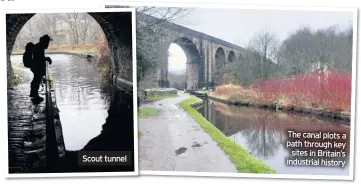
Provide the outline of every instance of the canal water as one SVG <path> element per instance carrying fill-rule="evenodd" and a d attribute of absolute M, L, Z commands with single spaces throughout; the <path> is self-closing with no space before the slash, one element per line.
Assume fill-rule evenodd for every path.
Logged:
<path fill-rule="evenodd" d="M 101 78 L 100 73 L 91 61 L 81 57 L 59 54 L 50 54 L 53 62 L 50 66 L 51 73 L 56 96 L 57 105 L 60 111 L 60 117 L 65 145 L 67 151 L 86 149 L 87 150 L 96 150 L 100 151 L 107 150 L 120 150 L 133 151 L 133 110 L 132 95 L 111 87 L 109 82 Z M 22 55 L 13 55 L 11 58 L 13 66 L 15 67 L 22 62 Z M 111 131 L 118 130 L 117 134 Z M 117 140 L 109 140 L 115 138 Z"/>
<path fill-rule="evenodd" d="M 296 174 L 335 175 L 349 175 L 349 170 L 348 157 L 343 159 L 347 161 L 345 167 L 303 166 L 286 166 L 286 157 L 290 157 L 290 150 L 286 148 L 286 142 L 288 138 L 287 130 L 292 130 L 301 132 L 314 131 L 344 132 L 349 137 L 350 127 L 344 122 L 333 120 L 320 119 L 316 117 L 309 116 L 291 113 L 279 112 L 257 108 L 229 105 L 204 98 L 203 106 L 198 107 L 198 111 L 228 137 L 241 146 L 246 149 L 256 157 L 274 169 L 280 174 Z M 349 148 L 347 145 L 346 154 L 349 155 Z M 321 157 L 324 159 L 330 159 L 332 158 Z M 345 141 L 349 144 L 349 138 Z"/>
<path fill-rule="evenodd" d="M 106 117 L 108 116 L 107 111 L 108 110 L 111 97 L 111 90 L 107 81 L 102 81 L 99 73 L 91 61 L 86 60 L 88 59 L 67 55 L 50 55 L 54 63 L 50 66 L 52 76 L 54 80 L 54 86 L 57 104 L 60 111 L 60 116 L 62 124 L 63 133 L 65 144 L 67 150 L 78 150 L 84 147 L 90 139 L 98 135 L 102 129 L 102 126 L 105 122 Z"/>

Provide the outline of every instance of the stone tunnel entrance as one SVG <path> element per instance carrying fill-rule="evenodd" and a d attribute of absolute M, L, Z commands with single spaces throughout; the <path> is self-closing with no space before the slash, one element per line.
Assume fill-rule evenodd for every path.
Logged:
<path fill-rule="evenodd" d="M 187 90 L 194 90 L 198 89 L 199 77 L 199 73 L 200 55 L 196 46 L 192 41 L 187 38 L 180 37 L 173 41 L 168 50 L 172 54 L 168 56 L 168 60 L 167 64 L 168 66 L 167 79 L 170 83 L 170 87 L 176 88 L 180 90 L 186 89 Z M 173 49 L 175 45 L 180 47 L 180 49 Z"/>
<path fill-rule="evenodd" d="M 131 12 L 88 12 L 89 15 L 95 19 L 102 29 L 107 40 L 112 62 L 111 70 L 111 76 L 114 81 L 118 78 L 121 78 L 131 82 L 132 80 L 132 70 L 132 29 L 124 29 L 124 27 L 131 27 L 132 23 Z M 13 75 L 13 70 L 11 66 L 11 61 L 10 57 L 12 53 L 13 47 L 18 34 L 23 27 L 36 13 L 31 13 L 29 14 L 7 14 L 6 17 L 7 46 L 7 72 L 8 88 L 12 81 Z M 51 35 L 50 33 L 47 34 Z"/>
<path fill-rule="evenodd" d="M 133 92 L 124 90 L 108 83 L 120 78 L 132 82 L 132 12 L 97 12 L 95 13 L 88 13 L 99 25 L 107 41 L 106 47 L 109 49 L 111 72 L 116 77 L 108 81 L 102 80 L 100 72 L 83 54 L 63 53 L 48 53 L 53 62 L 50 68 L 53 79 L 51 90 L 44 90 L 40 89 L 39 94 L 44 97 L 46 96 L 52 98 L 36 103 L 29 96 L 29 86 L 32 76 L 31 70 L 21 66 L 23 50 L 19 55 L 12 55 L 14 48 L 24 48 L 24 44 L 18 44 L 17 38 L 21 30 L 29 20 L 38 14 L 6 14 L 7 28 L 7 63 L 8 85 L 10 84 L 13 76 L 13 66 L 15 71 L 22 69 L 26 77 L 25 81 L 14 87 L 8 88 L 8 109 L 9 173 L 69 172 L 83 172 L 134 171 L 134 159 L 131 160 L 132 165 L 116 167 L 79 167 L 77 160 L 79 150 L 90 151 L 113 151 L 126 150 L 134 154 Z M 53 101 L 55 116 L 54 120 L 57 127 L 55 134 L 48 133 L 48 128 L 51 123 L 46 112 L 50 112 L 48 101 Z M 50 154 L 47 150 L 58 150 L 59 159 L 54 164 L 50 164 L 54 170 L 48 170 L 48 163 L 57 153 Z M 52 95 L 45 95 L 44 91 L 51 91 Z M 49 35 L 56 41 L 52 33 L 43 33 Z M 118 123 L 120 119 L 124 120 L 122 124 Z M 60 124 L 60 115 L 62 120 Z"/>

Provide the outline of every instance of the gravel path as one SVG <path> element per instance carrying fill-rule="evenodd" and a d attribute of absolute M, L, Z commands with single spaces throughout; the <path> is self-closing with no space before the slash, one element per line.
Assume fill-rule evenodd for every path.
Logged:
<path fill-rule="evenodd" d="M 139 118 L 139 131 L 141 131 L 143 135 L 139 140 L 139 162 L 141 171 L 165 171 L 210 172 L 224 172 L 233 173 L 237 172 L 235 167 L 229 159 L 224 153 L 210 137 L 182 108 L 177 105 L 181 101 L 188 98 L 190 96 L 180 92 L 179 97 L 166 99 L 142 106 L 153 107 L 161 110 L 160 116 L 148 118 Z"/>

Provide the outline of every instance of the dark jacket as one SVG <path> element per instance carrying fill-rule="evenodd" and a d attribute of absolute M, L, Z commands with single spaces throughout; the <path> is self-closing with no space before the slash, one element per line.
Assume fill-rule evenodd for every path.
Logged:
<path fill-rule="evenodd" d="M 45 49 L 41 45 L 40 43 L 36 43 L 34 48 L 33 55 L 33 65 L 31 69 L 34 72 L 36 72 L 40 74 L 45 75 L 46 64 Z"/>

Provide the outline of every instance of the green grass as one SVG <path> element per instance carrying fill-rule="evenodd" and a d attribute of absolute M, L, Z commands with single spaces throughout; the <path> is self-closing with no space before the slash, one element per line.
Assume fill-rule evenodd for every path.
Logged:
<path fill-rule="evenodd" d="M 49 82 L 51 90 L 52 89 L 54 84 L 53 83 L 53 79 L 52 70 L 50 69 L 48 69 L 48 75 L 50 82 Z"/>
<path fill-rule="evenodd" d="M 176 95 L 170 95 L 156 96 L 147 97 L 147 101 L 151 101 L 152 102 L 161 100 L 165 99 L 170 98 L 178 97 L 177 93 Z"/>
<path fill-rule="evenodd" d="M 23 68 L 25 68 L 25 67 L 23 63 L 18 63 L 20 64 L 13 65 L 15 66 Z"/>
<path fill-rule="evenodd" d="M 147 107 L 140 107 L 138 113 L 138 117 L 141 118 L 151 117 L 158 116 L 160 112 L 161 111 L 155 108 Z"/>
<path fill-rule="evenodd" d="M 139 131 L 138 132 L 138 139 L 140 139 L 143 135 L 143 133 Z"/>
<path fill-rule="evenodd" d="M 10 88 L 14 87 L 25 82 L 26 79 L 26 75 L 25 77 L 24 71 L 23 71 L 19 69 L 14 68 L 13 71 L 14 75 L 11 83 L 9 86 L 10 86 Z"/>
<path fill-rule="evenodd" d="M 237 169 L 237 172 L 244 173 L 276 173 L 275 170 L 256 158 L 245 149 L 236 143 L 232 140 L 228 138 L 219 130 L 211 123 L 207 120 L 197 111 L 190 105 L 192 105 L 203 102 L 200 98 L 192 97 L 181 102 L 180 101 L 180 106 L 201 126 L 204 131 L 208 133 L 211 137 L 225 153 L 235 165 Z"/>
<path fill-rule="evenodd" d="M 23 54 L 24 53 L 24 49 L 20 49 L 18 50 L 14 50 L 13 49 L 12 54 Z"/>
<path fill-rule="evenodd" d="M 201 90 L 194 91 L 201 94 L 207 94 L 209 92 L 206 90 L 201 89 Z"/>

